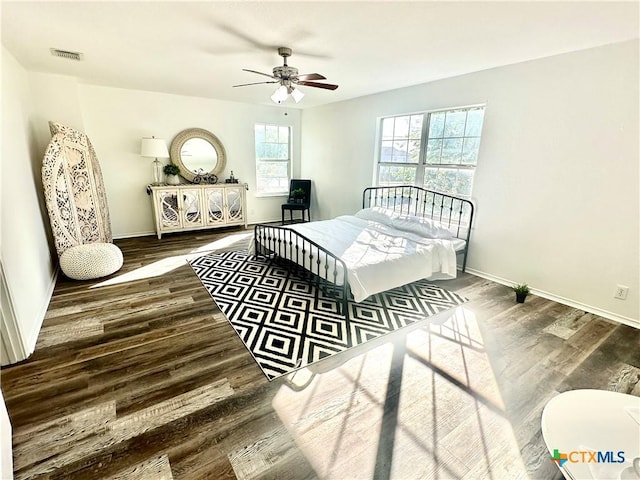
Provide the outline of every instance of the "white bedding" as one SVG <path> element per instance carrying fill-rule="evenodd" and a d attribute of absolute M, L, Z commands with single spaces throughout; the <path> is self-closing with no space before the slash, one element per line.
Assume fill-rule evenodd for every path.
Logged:
<path fill-rule="evenodd" d="M 347 268 L 347 276 L 355 301 L 359 302 L 371 295 L 421 279 L 451 279 L 456 277 L 456 249 L 464 248 L 465 241 L 454 238 L 426 238 L 410 232 L 397 229 L 379 222 L 350 215 L 344 215 L 331 220 L 290 225 L 288 228 L 296 231 L 325 248 L 344 262 Z"/>

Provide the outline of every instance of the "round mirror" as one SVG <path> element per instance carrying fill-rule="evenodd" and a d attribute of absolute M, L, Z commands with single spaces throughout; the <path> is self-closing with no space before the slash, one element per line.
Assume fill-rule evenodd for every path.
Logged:
<path fill-rule="evenodd" d="M 226 156 L 224 148 L 218 138 L 207 130 L 196 128 L 181 131 L 173 140 L 171 144 L 170 153 L 171 161 L 180 168 L 180 175 L 192 183 L 198 174 L 212 174 L 217 176 L 222 173 L 226 165 Z"/>

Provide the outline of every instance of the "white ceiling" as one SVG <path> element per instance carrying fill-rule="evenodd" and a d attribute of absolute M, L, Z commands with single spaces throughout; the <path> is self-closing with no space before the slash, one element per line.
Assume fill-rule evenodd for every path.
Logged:
<path fill-rule="evenodd" d="M 300 87 L 307 95 L 297 107 L 304 108 L 551 55 L 639 38 L 639 2 L 435 2 L 431 1 L 281 2 L 268 1 L 182 2 L 78 2 L 2 2 L 2 44 L 29 70 L 74 76 L 86 83 L 269 105 L 274 84 L 232 88 L 236 84 L 269 80 L 241 69 L 246 68 L 268 73 L 283 60 L 277 54 L 277 46 L 289 46 L 294 52 L 288 63 L 303 73 L 322 73 L 328 82 L 341 85 L 334 91 Z M 85 56 L 81 63 L 51 56 L 49 48 L 79 51 Z"/>

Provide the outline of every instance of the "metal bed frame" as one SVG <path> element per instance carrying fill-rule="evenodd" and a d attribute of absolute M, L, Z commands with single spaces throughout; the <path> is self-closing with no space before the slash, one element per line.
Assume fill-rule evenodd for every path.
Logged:
<path fill-rule="evenodd" d="M 256 224 L 254 230 L 254 255 L 265 257 L 284 266 L 303 278 L 315 287 L 316 299 L 319 291 L 336 301 L 338 312 L 349 318 L 348 302 L 350 295 L 346 265 L 341 259 L 317 243 L 289 228 L 262 224 Z M 440 223 L 450 230 L 454 237 L 465 240 L 465 248 L 455 253 L 463 256 L 461 270 L 465 271 L 474 211 L 473 203 L 466 199 L 425 189 L 417 186 L 393 186 L 369 187 L 363 191 L 362 207 L 382 207 L 403 214 L 427 217 Z"/>

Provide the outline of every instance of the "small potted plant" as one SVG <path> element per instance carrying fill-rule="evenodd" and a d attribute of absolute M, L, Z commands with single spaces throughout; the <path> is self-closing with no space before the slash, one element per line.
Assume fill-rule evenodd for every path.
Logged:
<path fill-rule="evenodd" d="M 530 290 L 527 284 L 525 283 L 520 283 L 522 284 L 517 284 L 511 287 L 512 289 L 516 294 L 516 299 L 517 303 L 524 303 L 525 299 L 530 292 Z"/>
<path fill-rule="evenodd" d="M 180 183 L 178 175 L 180 174 L 180 170 L 178 166 L 172 163 L 169 163 L 163 167 L 163 172 L 167 179 L 168 184 L 176 185 Z"/>
<path fill-rule="evenodd" d="M 292 190 L 291 195 L 296 202 L 297 203 L 303 203 L 305 195 L 305 190 L 301 188 L 296 188 Z"/>

